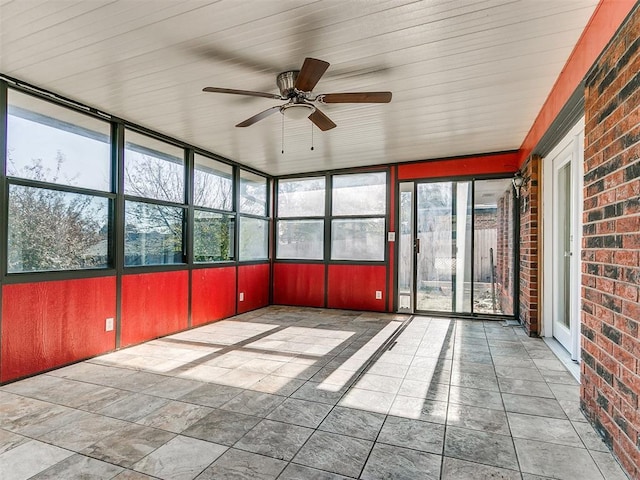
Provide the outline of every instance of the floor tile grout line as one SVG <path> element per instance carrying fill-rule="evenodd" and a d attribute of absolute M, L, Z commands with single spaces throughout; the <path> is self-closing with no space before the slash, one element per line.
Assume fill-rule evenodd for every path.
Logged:
<path fill-rule="evenodd" d="M 314 428 L 313 429 L 313 433 L 311 433 L 309 437 L 301 445 L 296 451 L 288 462 L 287 465 L 292 464 L 297 464 L 293 462 L 294 459 L 297 455 L 307 443 L 314 433 L 319 431 L 323 432 L 319 428 L 320 424 L 326 419 L 335 408 L 344 396 L 351 388 L 353 384 L 361 375 L 361 374 L 356 377 L 356 380 L 348 387 L 345 390 L 345 391 L 337 401 L 332 406 L 328 413 L 324 416 L 322 421 Z M 287 397 L 285 398 L 297 398 L 291 396 L 294 394 L 307 383 L 313 380 L 310 379 L 304 382 L 299 388 L 294 391 Z M 257 424 L 244 434 L 238 441 L 234 443 L 234 446 L 230 447 L 231 448 L 235 448 L 235 445 L 245 436 L 251 431 L 254 430 L 260 422 L 258 422 L 258 424 Z M 370 363 L 374 361 L 376 356 L 377 355 L 373 355 L 363 367 L 363 369 L 366 369 Z M 386 345 L 389 340 L 390 339 L 386 340 L 381 347 L 381 350 L 384 345 Z M 389 338 L 393 338 L 397 331 L 397 329 L 392 336 Z M 363 334 L 370 329 L 366 329 L 362 334 Z M 278 475 L 280 476 L 284 470 L 283 468 L 283 471 Z M 262 420 L 266 419 L 266 417 L 263 417 Z M 275 410 L 276 406 L 272 411 Z M 283 423 L 288 423 L 286 422 L 280 422 Z M 270 412 L 267 416 L 271 413 L 273 412 Z M 320 402 L 315 402 L 318 403 L 322 403 Z M 328 432 L 326 433 L 330 433 L 332 432 Z M 358 437 L 354 437 L 352 438 L 356 438 Z M 348 348 L 348 345 L 347 347 L 344 348 Z M 313 382 L 316 383 L 318 382 Z"/>
<path fill-rule="evenodd" d="M 442 442 L 442 449 L 439 478 L 442 479 L 444 474 L 447 433 L 448 425 L 449 407 L 451 404 L 450 400 L 451 396 L 451 378 L 453 374 L 453 364 L 450 369 L 449 378 L 449 387 L 447 393 L 447 403 L 443 433 Z M 452 320 L 454 323 L 454 333 L 451 338 L 452 338 L 452 358 L 454 357 L 456 352 L 457 346 L 456 336 L 458 324 L 456 320 Z"/>
<path fill-rule="evenodd" d="M 358 374 L 350 385 L 346 388 L 344 393 L 340 397 L 332 406 L 330 410 L 314 430 L 314 431 L 300 447 L 289 462 L 293 464 L 293 460 L 307 443 L 314 433 L 318 432 L 333 433 L 320 430 L 318 429 L 322 423 L 333 411 L 344 397 L 353 387 L 357 381 L 384 352 L 388 350 L 390 344 L 401 335 L 404 330 L 411 322 L 413 316 L 411 316 L 401 324 L 368 360 L 361 368 L 362 372 L 356 371 Z M 359 473 L 358 477 L 362 475 L 363 470 L 375 445 L 375 441 L 373 441 L 365 462 Z M 363 440 L 361 438 L 344 435 L 355 439 Z"/>
<path fill-rule="evenodd" d="M 498 379 L 498 386 L 500 394 L 500 397 L 504 411 L 505 418 L 511 441 L 513 448 L 514 454 L 520 475 L 521 479 L 523 477 L 522 468 L 519 457 L 515 442 L 508 415 L 506 406 L 504 400 L 503 393 Z M 492 364 L 494 368 L 494 373 L 496 366 L 494 362 L 494 356 L 490 353 Z M 485 336 L 487 334 L 485 326 Z M 514 327 L 506 327 L 512 329 Z M 527 356 L 529 356 L 528 351 L 527 352 Z M 497 371 L 496 376 L 497 378 Z"/>
<path fill-rule="evenodd" d="M 398 396 L 398 392 L 396 392 L 390 406 L 388 411 L 384 414 L 384 418 L 376 436 L 372 443 L 372 447 L 369 452 L 361 469 L 357 478 L 360 478 L 363 474 L 374 448 L 377 443 L 385 443 L 383 442 L 378 442 L 381 433 L 390 415 L 389 413 Z M 413 321 L 415 317 L 414 315 L 411 315 L 409 319 L 405 323 L 404 328 L 391 338 L 389 343 L 391 344 L 392 341 L 397 341 L 401 336 L 404 331 Z M 402 378 L 402 383 L 406 379 L 406 375 L 408 372 L 408 368 L 407 371 Z M 412 362 L 416 355 L 414 353 L 412 360 Z M 431 320 L 429 320 L 429 325 L 431 324 Z"/>

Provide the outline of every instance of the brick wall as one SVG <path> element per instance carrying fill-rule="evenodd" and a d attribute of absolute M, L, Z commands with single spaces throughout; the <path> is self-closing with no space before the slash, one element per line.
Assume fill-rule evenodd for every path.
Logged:
<path fill-rule="evenodd" d="M 520 205 L 520 266 L 519 278 L 520 284 L 520 309 L 519 318 L 527 334 L 535 337 L 539 332 L 538 291 L 538 220 L 539 189 L 538 182 L 539 176 L 540 160 L 539 156 L 531 155 L 520 170 L 526 182 L 521 190 Z"/>
<path fill-rule="evenodd" d="M 582 375 L 581 398 L 582 408 L 603 436 L 632 478 L 640 478 L 640 418 L 638 399 L 640 395 L 640 306 L 639 302 L 640 264 L 640 8 L 637 7 L 596 63 L 586 80 L 585 105 L 585 157 L 582 280 Z"/>
<path fill-rule="evenodd" d="M 514 214 L 513 209 L 513 194 L 511 188 L 498 199 L 497 218 L 497 245 L 496 278 L 498 293 L 498 298 L 501 311 L 506 314 L 513 314 L 513 298 L 514 291 L 513 278 L 513 245 L 514 237 L 513 218 Z"/>

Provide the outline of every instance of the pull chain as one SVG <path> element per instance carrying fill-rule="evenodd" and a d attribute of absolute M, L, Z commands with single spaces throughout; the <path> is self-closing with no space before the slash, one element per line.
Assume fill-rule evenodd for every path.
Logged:
<path fill-rule="evenodd" d="M 311 125 L 311 149 L 309 150 L 313 151 L 314 149 L 314 127 L 313 129 L 314 124 L 312 122 Z"/>
<path fill-rule="evenodd" d="M 282 116 L 282 124 L 281 143 L 281 153 L 284 154 L 284 126 L 285 118 L 283 114 Z"/>

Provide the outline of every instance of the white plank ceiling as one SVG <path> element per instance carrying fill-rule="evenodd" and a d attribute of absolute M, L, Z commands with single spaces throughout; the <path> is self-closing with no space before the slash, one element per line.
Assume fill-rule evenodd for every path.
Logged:
<path fill-rule="evenodd" d="M 0 0 L 0 72 L 273 175 L 278 175 L 518 149 L 595 8 L 597 0 L 186 0 Z M 317 93 L 392 90 L 391 104 L 357 105 L 324 105 L 320 107 L 339 127 L 324 133 L 313 127 L 315 149 L 311 152 L 312 124 L 307 120 L 286 120 L 284 127 L 284 155 L 282 151 L 282 116 L 278 113 L 248 128 L 234 128 L 235 124 L 282 101 L 201 92 L 205 85 L 277 93 L 275 78 L 280 71 L 299 69 L 305 57 L 320 58 L 332 64 L 313 92 Z"/>

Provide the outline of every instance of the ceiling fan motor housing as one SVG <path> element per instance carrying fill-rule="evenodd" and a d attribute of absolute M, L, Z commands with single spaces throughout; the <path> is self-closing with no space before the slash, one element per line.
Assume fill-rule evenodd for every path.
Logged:
<path fill-rule="evenodd" d="M 289 98 L 293 98 L 298 96 L 298 93 L 296 92 L 295 85 L 299 72 L 299 70 L 294 70 L 292 71 L 286 71 L 279 74 L 276 81 L 278 87 L 280 91 L 282 97 Z"/>

